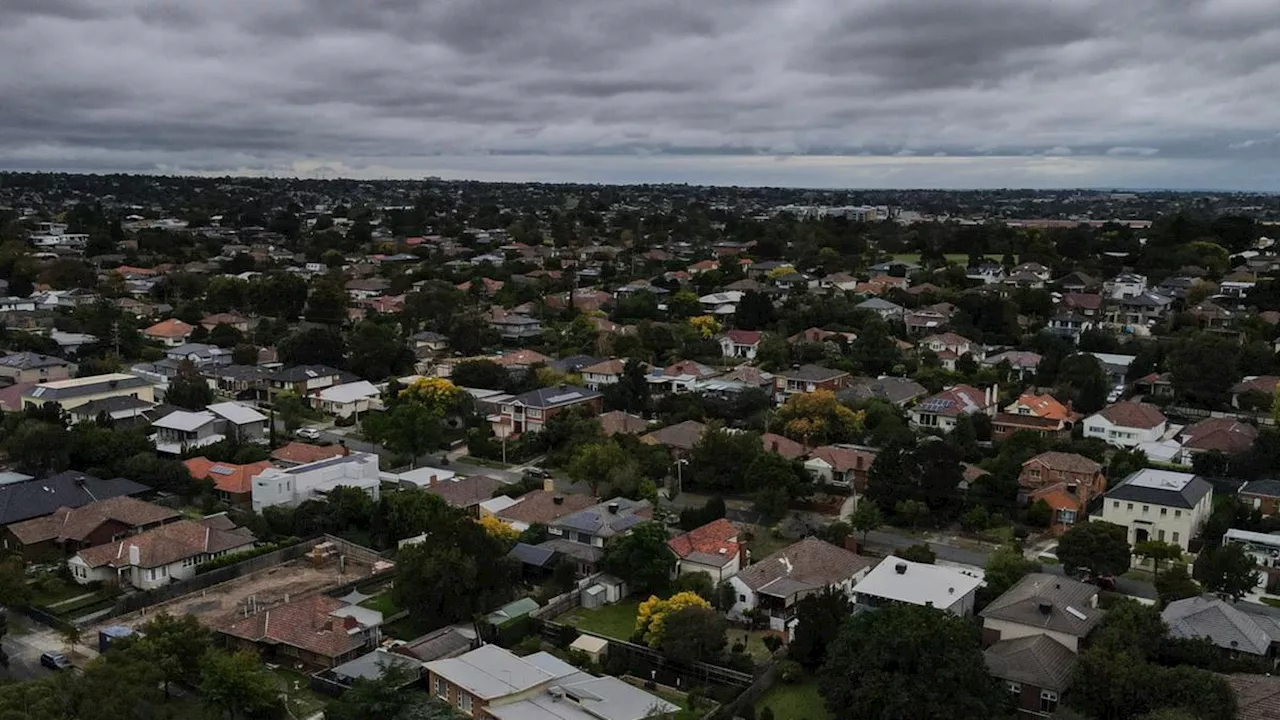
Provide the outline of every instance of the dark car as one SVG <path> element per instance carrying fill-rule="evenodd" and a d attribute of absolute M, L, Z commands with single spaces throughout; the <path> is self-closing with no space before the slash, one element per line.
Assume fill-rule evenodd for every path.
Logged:
<path fill-rule="evenodd" d="M 71 668 L 72 664 L 65 656 L 57 652 L 45 652 L 40 657 L 40 664 L 52 670 L 61 670 Z"/>
<path fill-rule="evenodd" d="M 524 476 L 539 479 L 546 479 L 552 476 L 548 471 L 536 466 L 530 466 L 524 469 Z"/>

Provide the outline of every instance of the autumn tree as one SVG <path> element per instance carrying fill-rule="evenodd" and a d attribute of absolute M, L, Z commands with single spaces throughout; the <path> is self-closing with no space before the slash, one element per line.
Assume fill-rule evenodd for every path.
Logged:
<path fill-rule="evenodd" d="M 780 424 L 782 433 L 788 437 L 809 446 L 817 446 L 840 442 L 852 442 L 861 432 L 865 416 L 863 412 L 856 412 L 838 402 L 833 392 L 821 390 L 809 393 L 792 394 L 774 416 Z"/>

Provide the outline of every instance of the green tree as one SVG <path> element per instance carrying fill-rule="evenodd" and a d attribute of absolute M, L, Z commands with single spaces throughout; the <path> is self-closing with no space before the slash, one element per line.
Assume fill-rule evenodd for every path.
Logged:
<path fill-rule="evenodd" d="M 375 322 L 366 320 L 356 324 L 349 335 L 347 346 L 349 351 L 347 366 L 350 371 L 369 380 L 380 381 L 394 375 L 401 375 L 412 370 L 414 362 L 413 352 L 398 332 L 396 325 L 384 322 Z"/>
<path fill-rule="evenodd" d="M 1148 540 L 1137 544 L 1132 549 L 1133 555 L 1152 561 L 1155 579 L 1158 580 L 1162 563 L 1166 561 L 1179 560 L 1182 556 L 1181 548 L 1174 544 L 1156 540 Z"/>
<path fill-rule="evenodd" d="M 458 364 L 453 368 L 450 379 L 456 386 L 461 387 L 502 390 L 510 383 L 510 376 L 506 368 L 490 360 L 476 360 Z"/>
<path fill-rule="evenodd" d="M 712 659 L 719 655 L 726 645 L 726 621 L 714 609 L 698 607 L 687 607 L 670 614 L 664 620 L 660 648 L 664 656 L 676 662 L 685 664 Z"/>
<path fill-rule="evenodd" d="M 932 548 L 926 543 L 921 542 L 899 550 L 895 553 L 897 557 L 914 562 L 926 564 L 933 564 L 936 560 L 936 554 Z"/>
<path fill-rule="evenodd" d="M 383 445 L 391 451 L 409 456 L 411 466 L 416 467 L 416 461 L 423 454 L 437 449 L 442 442 L 443 427 L 441 414 L 418 402 L 403 402 L 395 405 L 388 411 L 366 415 L 363 421 L 362 428 L 369 440 Z"/>
<path fill-rule="evenodd" d="M 233 348 L 244 340 L 243 333 L 228 324 L 220 323 L 213 328 L 209 333 L 208 342 L 222 348 Z"/>
<path fill-rule="evenodd" d="M 748 432 L 735 432 L 713 427 L 702 434 L 689 455 L 689 465 L 683 472 L 685 482 L 689 485 L 714 492 L 725 491 L 740 491 L 757 487 L 747 484 L 745 477 L 753 462 L 763 451 L 759 436 Z"/>
<path fill-rule="evenodd" d="M 471 619 L 476 614 L 486 612 L 508 600 L 517 578 L 516 568 L 507 556 L 508 546 L 500 539 L 489 535 L 482 526 L 460 512 L 445 515 L 445 521 L 430 529 L 422 542 L 403 548 L 397 556 L 398 578 L 393 590 L 396 600 L 426 627 L 433 629 L 447 624 Z"/>
<path fill-rule="evenodd" d="M 824 588 L 821 592 L 807 596 L 796 605 L 797 624 L 794 633 L 794 637 L 789 646 L 788 657 L 812 671 L 819 669 L 826 660 L 828 647 L 838 636 L 845 621 L 853 615 L 854 607 L 845 592 L 832 588 Z"/>
<path fill-rule="evenodd" d="M 596 496 L 600 496 L 600 489 L 613 471 L 630 466 L 634 467 L 636 463 L 616 442 L 610 440 L 599 443 L 591 443 L 578 448 L 569 464 L 568 473 L 571 479 L 588 484 Z"/>
<path fill-rule="evenodd" d="M 1201 592 L 1201 588 L 1189 574 L 1185 565 L 1180 563 L 1173 565 L 1165 572 L 1155 579 L 1155 587 L 1162 605 L 1166 605 L 1177 600 L 1198 596 Z"/>
<path fill-rule="evenodd" d="M 309 321 L 334 325 L 343 324 L 347 319 L 347 310 L 349 297 L 346 291 L 342 275 L 338 273 L 330 273 L 314 282 L 306 306 L 306 317 Z"/>
<path fill-rule="evenodd" d="M 1220 595 L 1238 600 L 1259 585 L 1261 576 L 1253 556 L 1238 543 L 1225 543 L 1201 553 L 1196 561 L 1194 570 L 1196 578 L 1209 590 Z"/>
<path fill-rule="evenodd" d="M 293 431 L 299 427 L 307 412 L 307 406 L 302 397 L 293 391 L 283 391 L 277 395 L 274 401 L 274 410 L 285 424 L 286 430 Z"/>
<path fill-rule="evenodd" d="M 1094 576 L 1113 576 L 1122 574 L 1130 568 L 1131 556 L 1127 536 L 1128 532 L 1126 527 L 1112 523 L 1097 521 L 1074 525 L 1059 540 L 1057 556 L 1068 569 L 1084 569 Z"/>
<path fill-rule="evenodd" d="M 1216 407 L 1224 402 L 1230 388 L 1238 379 L 1237 365 L 1240 351 L 1238 343 L 1215 333 L 1195 333 L 1191 339 L 1180 346 L 1169 356 L 1169 366 L 1175 391 L 1183 398 L 1210 407 Z"/>
<path fill-rule="evenodd" d="M 192 362 L 185 359 L 179 366 L 177 373 L 170 381 L 165 394 L 165 400 L 168 404 L 189 410 L 196 411 L 202 410 L 213 402 L 213 390 Z"/>
<path fill-rule="evenodd" d="M 313 327 L 289 335 L 276 344 L 280 360 L 287 365 L 324 365 L 334 367 L 341 367 L 345 364 L 346 344 L 342 333 L 333 328 Z"/>
<path fill-rule="evenodd" d="M 232 351 L 232 363 L 238 365 L 245 365 L 252 366 L 257 365 L 258 359 L 258 347 L 252 344 L 236 344 Z"/>
<path fill-rule="evenodd" d="M 161 672 L 165 698 L 169 698 L 170 684 L 186 682 L 199 675 L 201 659 L 212 643 L 212 633 L 190 614 L 177 617 L 164 613 L 155 616 L 140 628 L 140 633 L 127 647 L 128 651 L 141 657 Z"/>
<path fill-rule="evenodd" d="M 1055 396 L 1064 402 L 1071 401 L 1076 410 L 1087 413 L 1095 412 L 1104 406 L 1110 387 L 1104 368 L 1096 357 L 1088 353 L 1076 353 L 1063 359 L 1058 368 Z"/>
<path fill-rule="evenodd" d="M 398 541 L 450 527 L 458 522 L 458 512 L 446 503 L 442 496 L 417 488 L 383 495 L 379 504 L 376 519 L 383 545 L 395 545 Z"/>
<path fill-rule="evenodd" d="M 916 500 L 907 499 L 898 502 L 895 506 L 895 512 L 899 517 L 908 521 L 912 529 L 915 529 L 920 518 L 928 514 L 928 506 L 922 502 Z"/>
<path fill-rule="evenodd" d="M 459 720 L 459 716 L 452 708 L 427 694 L 412 688 L 413 674 L 401 666 L 387 664 L 382 670 L 380 676 L 375 679 L 359 678 L 341 695 L 325 707 L 325 720 L 368 720 L 374 718 L 385 720 Z"/>
<path fill-rule="evenodd" d="M 864 497 L 857 502 L 857 506 L 849 518 L 850 525 L 861 534 L 861 543 L 865 546 L 869 533 L 879 528 L 885 523 L 879 506 L 874 502 Z"/>
<path fill-rule="evenodd" d="M 1010 696 L 986 671 L 977 626 L 965 619 L 937 609 L 910 605 L 893 605 L 850 618 L 829 648 L 827 660 L 819 674 L 819 689 L 834 720 L 913 720 L 944 717 L 959 720 L 988 720 L 1006 715 Z"/>
<path fill-rule="evenodd" d="M 652 593 L 666 586 L 675 566 L 676 558 L 667 543 L 667 534 L 661 523 L 649 522 L 635 526 L 628 534 L 614 539 L 607 544 L 601 565 L 603 569 L 625 580 L 635 593 Z"/>
<path fill-rule="evenodd" d="M 247 651 L 229 652 L 210 650 L 202 657 L 199 687 L 201 702 L 228 720 L 271 717 L 280 711 L 280 700 L 278 696 L 276 679 L 265 667 L 255 653 Z"/>
<path fill-rule="evenodd" d="M 22 470 L 38 477 L 42 477 L 66 470 L 70 461 L 67 438 L 69 434 L 62 426 L 34 419 L 25 419 L 20 421 L 17 427 L 5 440 L 4 445 L 11 461 Z"/>
<path fill-rule="evenodd" d="M 989 555 L 985 569 L 985 585 L 979 589 L 979 604 L 984 606 L 1011 588 L 1026 575 L 1041 571 L 1041 564 L 1026 558 L 1021 550 L 1015 545 L 1004 545 Z"/>

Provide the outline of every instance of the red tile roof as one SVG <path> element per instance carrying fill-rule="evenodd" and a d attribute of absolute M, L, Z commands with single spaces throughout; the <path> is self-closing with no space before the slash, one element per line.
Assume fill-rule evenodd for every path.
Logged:
<path fill-rule="evenodd" d="M 1183 430 L 1182 435 L 1183 446 L 1194 451 L 1219 451 L 1229 455 L 1242 453 L 1251 449 L 1258 435 L 1258 428 L 1229 417 L 1207 418 Z"/>
<path fill-rule="evenodd" d="M 268 460 L 245 465 L 215 462 L 202 456 L 188 459 L 184 463 L 195 480 L 209 479 L 213 481 L 217 490 L 231 494 L 251 494 L 252 479 L 273 466 Z"/>
<path fill-rule="evenodd" d="M 819 459 L 825 462 L 838 472 L 845 472 L 856 469 L 867 469 L 874 462 L 876 455 L 869 451 L 831 446 L 824 446 L 816 448 L 810 452 L 810 459 Z"/>
<path fill-rule="evenodd" d="M 1156 406 L 1139 402 L 1119 402 L 1102 409 L 1098 414 L 1116 426 L 1149 429 L 1166 422 L 1166 418 Z"/>
<path fill-rule="evenodd" d="M 320 446 L 294 441 L 274 451 L 271 456 L 274 460 L 296 464 L 306 464 L 344 455 L 344 449 L 339 445 L 325 446 Z"/>
<path fill-rule="evenodd" d="M 738 555 L 741 546 L 737 541 L 739 532 L 736 526 L 726 519 L 722 518 L 671 539 L 667 542 L 675 554 L 682 559 L 686 559 L 695 554 L 720 557 L 725 565 Z"/>
<path fill-rule="evenodd" d="M 360 626 L 353 618 L 334 617 L 332 613 L 348 606 L 340 600 L 324 595 L 315 595 L 307 598 L 278 606 L 247 618 L 238 619 L 215 629 L 224 634 L 258 643 L 278 643 L 301 649 L 328 658 L 336 658 L 361 648 L 367 643 L 361 634 L 350 635 L 347 630 Z"/>
<path fill-rule="evenodd" d="M 751 346 L 757 345 L 761 340 L 763 334 L 759 331 L 733 329 L 726 332 L 725 336 L 735 344 Z"/>
<path fill-rule="evenodd" d="M 143 331 L 145 335 L 149 337 L 170 338 L 183 338 L 187 337 L 194 331 L 194 327 L 178 319 L 171 318 L 155 324 Z"/>
<path fill-rule="evenodd" d="M 1034 463 L 1051 470 L 1091 475 L 1102 470 L 1102 466 L 1089 458 L 1075 453 L 1048 451 L 1039 454 L 1022 463 L 1024 467 Z"/>
<path fill-rule="evenodd" d="M 802 444 L 784 436 L 773 433 L 766 433 L 761 436 L 762 444 L 766 452 L 774 452 L 789 460 L 794 460 L 804 457 L 808 452 L 807 448 Z"/>

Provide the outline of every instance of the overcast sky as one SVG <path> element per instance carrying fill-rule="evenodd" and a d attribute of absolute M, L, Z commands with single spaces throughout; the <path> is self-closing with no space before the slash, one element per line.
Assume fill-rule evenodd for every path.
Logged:
<path fill-rule="evenodd" d="M 1280 190 L 1280 8 L 1265 0 L 0 0 L 0 168 L 108 171 L 229 172 L 299 175 L 623 182 L 652 181 L 845 187 L 1152 187 Z"/>

